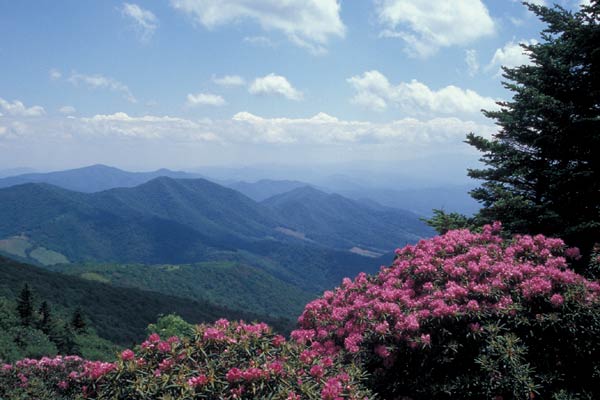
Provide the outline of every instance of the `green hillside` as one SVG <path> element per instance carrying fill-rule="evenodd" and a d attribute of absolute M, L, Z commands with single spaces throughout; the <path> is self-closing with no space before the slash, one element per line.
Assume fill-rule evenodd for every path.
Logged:
<path fill-rule="evenodd" d="M 26 282 L 35 294 L 55 306 L 72 310 L 79 306 L 95 328 L 99 336 L 113 342 L 128 345 L 142 338 L 149 323 L 155 322 L 160 314 L 176 313 L 188 321 L 195 323 L 215 320 L 221 318 L 269 321 L 281 330 L 288 330 L 291 325 L 289 320 L 271 318 L 253 313 L 236 311 L 207 302 L 181 298 L 133 288 L 116 287 L 111 285 L 45 270 L 0 256 L 0 297 L 15 299 Z"/>
<path fill-rule="evenodd" d="M 118 286 L 133 287 L 201 301 L 205 300 L 234 309 L 290 318 L 299 316 L 304 305 L 315 296 L 316 292 L 305 290 L 282 280 L 260 267 L 249 264 L 251 259 L 244 260 L 242 255 L 232 254 L 228 256 L 223 255 L 220 261 L 208 261 L 191 264 L 172 265 L 114 264 L 87 264 L 83 265 L 67 264 L 52 266 L 52 270 L 90 280 L 108 283 Z"/>

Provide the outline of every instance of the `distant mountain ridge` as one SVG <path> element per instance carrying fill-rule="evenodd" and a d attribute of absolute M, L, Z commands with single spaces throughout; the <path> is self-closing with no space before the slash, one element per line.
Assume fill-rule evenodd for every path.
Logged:
<path fill-rule="evenodd" d="M 224 184 L 229 187 L 242 193 L 256 201 L 260 202 L 275 195 L 287 192 L 302 187 L 309 185 L 303 182 L 290 180 L 280 180 L 262 179 L 255 182 L 236 181 L 236 182 Z"/>
<path fill-rule="evenodd" d="M 391 209 L 377 210 L 336 194 L 327 194 L 311 187 L 298 188 L 258 203 L 236 191 L 203 179 L 176 179 L 160 177 L 132 188 L 120 188 L 91 193 L 76 192 L 46 184 L 32 183 L 0 189 L 0 240 L 23 234 L 47 249 L 59 252 L 71 261 L 146 262 L 158 263 L 171 262 L 192 262 L 204 259 L 211 249 L 227 250 L 252 247 L 252 241 L 267 240 L 294 243 L 303 242 L 301 236 L 289 235 L 290 230 L 300 230 L 307 239 L 304 243 L 348 251 L 355 247 L 366 246 L 381 253 L 391 251 L 396 247 L 434 233 L 409 212 Z"/>
<path fill-rule="evenodd" d="M 8 187 L 28 183 L 45 183 L 50 184 L 74 191 L 90 193 L 120 187 L 133 187 L 139 185 L 155 178 L 163 176 L 180 179 L 191 179 L 203 177 L 201 175 L 178 171 L 173 171 L 166 169 L 161 169 L 150 172 L 130 172 L 101 164 L 61 171 L 42 173 L 29 173 L 2 178 L 0 180 L 0 188 Z"/>
<path fill-rule="evenodd" d="M 385 253 L 396 247 L 415 242 L 423 237 L 432 236 L 435 232 L 420 221 L 417 216 L 410 212 L 397 209 L 379 206 L 375 203 L 365 205 L 337 194 L 326 193 L 310 186 L 303 186 L 267 199 L 261 203 L 277 212 L 286 223 L 285 227 L 306 235 L 307 239 L 338 248 L 352 249 L 359 254 L 364 254 L 364 251 Z"/>

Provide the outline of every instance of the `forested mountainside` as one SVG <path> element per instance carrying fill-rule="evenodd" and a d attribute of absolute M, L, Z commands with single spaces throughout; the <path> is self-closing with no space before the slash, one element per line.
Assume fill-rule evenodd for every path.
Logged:
<path fill-rule="evenodd" d="M 257 320 L 267 320 L 283 331 L 289 330 L 293 324 L 290 319 L 279 319 L 253 313 L 236 311 L 207 301 L 186 299 L 156 292 L 131 288 L 117 287 L 103 282 L 93 281 L 49 271 L 0 256 L 0 296 L 14 301 L 26 283 L 29 287 L 37 300 L 46 300 L 53 308 L 60 310 L 74 310 L 79 307 L 99 336 L 112 342 L 124 345 L 140 340 L 144 335 L 149 324 L 157 320 L 158 316 L 162 314 L 176 313 L 191 322 L 210 322 L 221 318 L 242 319 L 250 321 Z"/>

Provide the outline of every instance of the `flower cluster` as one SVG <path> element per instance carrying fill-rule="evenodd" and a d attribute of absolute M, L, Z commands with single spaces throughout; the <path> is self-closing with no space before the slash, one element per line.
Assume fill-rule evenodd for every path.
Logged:
<path fill-rule="evenodd" d="M 461 393 L 457 382 L 463 381 L 474 396 L 515 396 L 503 392 L 500 386 L 515 387 L 517 382 L 528 382 L 531 386 L 523 390 L 526 397 L 535 394 L 537 378 L 528 376 L 529 366 L 539 367 L 539 382 L 553 374 L 557 381 L 565 381 L 562 374 L 569 373 L 566 352 L 572 354 L 593 343 L 597 335 L 600 300 L 600 284 L 580 276 L 568 267 L 567 258 L 580 258 L 578 249 L 567 248 L 562 240 L 541 236 L 518 235 L 508 240 L 502 237 L 500 223 L 484 227 L 480 234 L 459 229 L 397 250 L 393 265 L 381 268 L 378 274 L 371 276 L 361 273 L 354 280 L 344 279 L 341 286 L 308 304 L 299 319 L 299 329 L 291 333 L 293 340 L 311 347 L 315 352 L 314 356 L 336 356 L 358 364 L 374 378 L 369 385 L 385 397 L 431 398 L 442 393 Z M 501 347 L 505 342 L 516 348 L 522 344 L 532 356 L 522 360 L 518 375 L 502 370 L 503 361 L 489 357 L 490 348 Z M 456 383 L 435 385 L 435 374 L 448 377 L 455 375 Z M 551 370 L 542 378 L 548 365 L 561 365 Z M 589 351 L 598 352 L 597 347 L 591 346 Z M 554 345 L 560 336 L 561 346 Z M 477 375 L 471 381 L 467 374 Z"/>
<path fill-rule="evenodd" d="M 326 348 L 343 347 L 350 353 L 358 353 L 365 338 L 384 337 L 406 342 L 413 346 L 427 346 L 436 332 L 428 331 L 422 326 L 425 321 L 434 318 L 449 318 L 461 315 L 491 313 L 517 313 L 523 308 L 524 303 L 543 300 L 555 307 L 560 307 L 568 296 L 585 303 L 597 302 L 600 291 L 600 284 L 586 280 L 568 268 L 565 253 L 577 258 L 579 254 L 576 249 L 566 249 L 562 240 L 537 236 L 517 236 L 511 241 L 505 242 L 499 234 L 500 225 L 485 226 L 482 233 L 472 233 L 467 230 L 456 230 L 396 251 L 396 259 L 391 267 L 383 267 L 377 275 L 371 276 L 362 273 L 353 281 L 346 278 L 340 287 L 309 303 L 299 319 L 301 329 L 294 331 L 291 337 L 302 343 L 317 341 Z M 372 350 L 384 359 L 392 356 L 384 347 L 377 346 Z"/>
<path fill-rule="evenodd" d="M 136 399 L 140 392 L 151 398 L 173 397 L 184 398 L 197 398 L 251 399 L 267 397 L 271 398 L 290 399 L 318 398 L 327 399 L 368 397 L 370 393 L 361 386 L 360 373 L 354 367 L 346 371 L 340 363 L 327 356 L 322 356 L 313 348 L 294 342 L 287 342 L 284 337 L 272 333 L 271 329 L 264 323 L 251 324 L 221 320 L 211 325 L 198 325 L 192 339 L 181 339 L 174 337 L 164 340 L 154 333 L 134 351 L 129 349 L 122 351 L 114 374 L 107 375 L 107 383 L 101 388 L 102 396 Z"/>
<path fill-rule="evenodd" d="M 45 357 L 40 359 L 24 359 L 12 364 L 4 364 L 0 369 L 0 398 L 17 398 L 29 396 L 43 388 L 42 390 L 54 394 L 50 397 L 68 399 L 80 396 L 95 396 L 96 388 L 104 376 L 116 368 L 116 364 L 97 361 L 88 361 L 76 356 L 57 356 L 52 358 Z"/>

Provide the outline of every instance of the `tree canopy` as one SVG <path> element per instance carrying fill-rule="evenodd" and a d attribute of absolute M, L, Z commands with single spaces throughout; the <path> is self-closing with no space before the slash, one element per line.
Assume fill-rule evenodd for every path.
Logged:
<path fill-rule="evenodd" d="M 484 206 L 475 218 L 481 224 L 499 220 L 511 231 L 517 233 L 540 233 L 564 238 L 569 245 L 578 246 L 584 254 L 589 254 L 595 242 L 600 241 L 600 1 L 594 0 L 575 13 L 558 6 L 551 8 L 530 4 L 526 6 L 547 25 L 538 44 L 521 45 L 530 58 L 531 63 L 513 68 L 503 68 L 504 86 L 514 94 L 511 100 L 498 103 L 501 109 L 483 112 L 488 117 L 495 120 L 500 130 L 490 139 L 470 133 L 466 142 L 481 151 L 484 168 L 469 170 L 469 176 L 484 182 L 470 194 Z"/>

